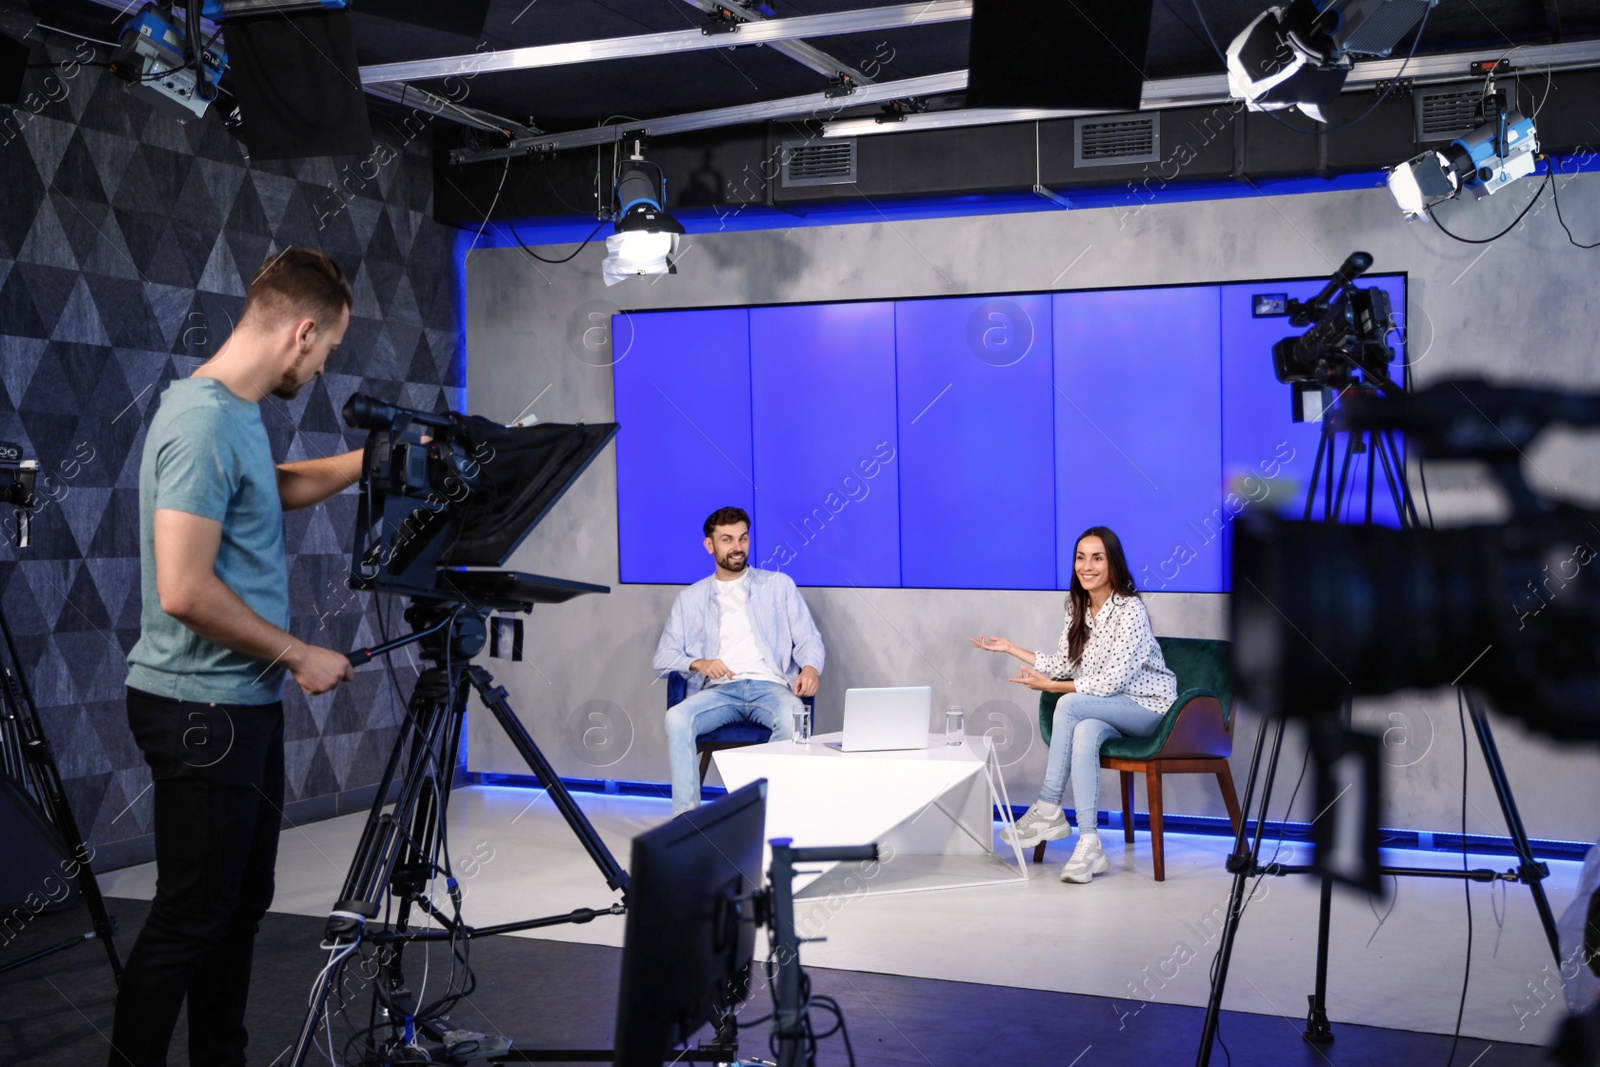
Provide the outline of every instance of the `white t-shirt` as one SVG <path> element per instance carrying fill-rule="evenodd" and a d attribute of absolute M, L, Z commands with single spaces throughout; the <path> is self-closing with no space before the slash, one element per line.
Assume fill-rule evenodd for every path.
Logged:
<path fill-rule="evenodd" d="M 748 571 L 737 579 L 729 581 L 714 581 L 720 616 L 720 642 L 717 657 L 734 673 L 732 678 L 708 679 L 708 685 L 729 681 L 760 680 L 785 685 L 789 683 L 763 657 L 757 644 L 747 608 L 748 594 Z"/>

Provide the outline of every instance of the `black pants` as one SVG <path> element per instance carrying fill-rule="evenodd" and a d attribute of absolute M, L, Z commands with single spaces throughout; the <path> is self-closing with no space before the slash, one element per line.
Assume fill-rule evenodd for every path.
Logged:
<path fill-rule="evenodd" d="M 175 701 L 128 688 L 128 720 L 153 777 L 157 888 L 148 918 L 130 954 L 118 994 L 112 1038 L 111 1067 L 163 1067 L 180 1008 L 187 995 L 190 1061 L 192 1067 L 236 1067 L 245 1063 L 245 1014 L 255 932 L 271 901 L 284 787 L 283 703 L 247 706 Z"/>

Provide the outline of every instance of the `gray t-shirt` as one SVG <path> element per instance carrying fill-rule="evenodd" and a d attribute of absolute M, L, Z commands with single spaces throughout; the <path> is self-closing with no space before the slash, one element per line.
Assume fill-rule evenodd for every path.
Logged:
<path fill-rule="evenodd" d="M 129 653 L 128 686 L 153 694 L 181 700 L 250 705 L 270 704 L 281 698 L 284 669 L 231 650 L 199 636 L 162 610 L 157 590 L 153 544 L 154 511 L 163 507 L 221 521 L 222 535 L 215 567 L 215 574 L 264 620 L 287 629 L 289 610 L 282 512 L 275 466 L 258 404 L 237 396 L 214 377 L 193 377 L 172 382 L 163 394 L 147 435 L 140 465 L 140 529 L 142 600 L 141 636 Z"/>

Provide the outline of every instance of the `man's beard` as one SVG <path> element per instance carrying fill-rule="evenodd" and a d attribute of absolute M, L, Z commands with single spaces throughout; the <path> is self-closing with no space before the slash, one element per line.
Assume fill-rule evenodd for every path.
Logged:
<path fill-rule="evenodd" d="M 738 572 L 746 568 L 748 564 L 748 556 L 743 553 L 730 552 L 726 555 L 717 558 L 718 567 L 731 572 Z M 733 558 L 736 554 L 740 557 L 735 563 Z"/>
<path fill-rule="evenodd" d="M 297 382 L 297 373 L 306 360 L 306 352 L 301 352 L 296 361 L 283 376 L 278 386 L 272 390 L 272 395 L 284 400 L 293 400 L 305 383 Z"/>

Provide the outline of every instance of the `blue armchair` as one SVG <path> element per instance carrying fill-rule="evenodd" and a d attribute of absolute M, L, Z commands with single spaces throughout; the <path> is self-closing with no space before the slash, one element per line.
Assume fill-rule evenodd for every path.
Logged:
<path fill-rule="evenodd" d="M 771 731 L 757 722 L 735 721 L 698 736 L 696 748 L 700 758 L 699 777 L 703 784 L 709 769 L 712 754 L 717 751 L 765 743 L 771 739 Z M 671 708 L 687 698 L 687 677 L 675 671 L 667 675 L 667 707 Z M 801 698 L 806 707 L 814 713 L 814 697 Z"/>

